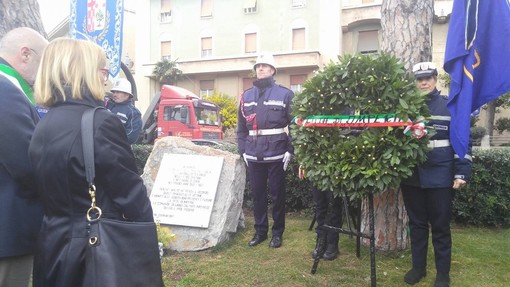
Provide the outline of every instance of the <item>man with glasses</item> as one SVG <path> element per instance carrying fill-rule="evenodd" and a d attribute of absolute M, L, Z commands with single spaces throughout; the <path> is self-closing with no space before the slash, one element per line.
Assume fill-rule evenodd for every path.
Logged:
<path fill-rule="evenodd" d="M 32 92 L 32 87 L 41 58 L 42 52 L 49 42 L 35 30 L 23 27 L 10 30 L 0 41 L 0 189 L 0 286 L 18 287 L 24 287 L 28 286 L 32 269 L 33 255 L 36 239 L 42 218 L 42 209 L 35 195 L 35 188 L 31 183 L 33 182 L 31 166 L 28 159 L 28 148 L 32 134 L 39 117 Z"/>

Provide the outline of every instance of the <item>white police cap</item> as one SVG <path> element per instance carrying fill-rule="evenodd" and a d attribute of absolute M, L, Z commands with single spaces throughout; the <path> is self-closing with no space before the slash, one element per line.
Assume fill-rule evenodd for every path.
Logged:
<path fill-rule="evenodd" d="M 275 62 L 274 58 L 272 54 L 264 53 L 258 56 L 256 61 L 253 67 L 254 71 L 256 71 L 256 66 L 259 64 L 265 64 L 271 66 L 274 70 L 275 71 L 274 74 L 276 75 L 277 70 L 275 66 Z"/>
<path fill-rule="evenodd" d="M 123 92 L 128 94 L 132 97 L 133 97 L 131 84 L 128 80 L 123 78 L 120 78 L 116 80 L 113 87 L 112 87 L 110 91 L 112 92 L 117 91 Z"/>
<path fill-rule="evenodd" d="M 433 76 L 437 76 L 438 74 L 437 69 L 435 64 L 431 62 L 421 62 L 414 65 L 412 70 L 415 75 L 416 78 L 421 78 Z"/>

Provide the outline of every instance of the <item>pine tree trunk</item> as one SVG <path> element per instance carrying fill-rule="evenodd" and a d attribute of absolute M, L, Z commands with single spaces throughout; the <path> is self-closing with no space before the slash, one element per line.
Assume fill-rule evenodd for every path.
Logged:
<path fill-rule="evenodd" d="M 432 56 L 432 32 L 434 0 L 383 0 L 381 8 L 381 15 L 382 37 L 381 50 L 400 58 L 409 71 L 414 63 L 425 61 L 430 61 Z"/>
<path fill-rule="evenodd" d="M 409 71 L 414 63 L 425 61 L 431 61 L 432 51 L 433 0 L 383 0 L 381 8 L 381 16 L 382 36 L 381 51 L 397 56 Z M 402 250 L 406 248 L 408 240 L 407 226 L 408 220 L 400 190 L 388 190 L 382 193 L 374 192 L 375 236 L 376 249 L 389 252 Z M 365 200 L 362 208 L 363 212 L 361 228 L 362 232 L 369 234 L 368 205 Z M 369 244 L 369 240 L 363 240 L 364 245 Z"/>
<path fill-rule="evenodd" d="M 380 194 L 374 194 L 375 235 L 375 246 L 377 250 L 388 252 L 400 250 L 404 250 L 406 248 L 408 239 L 407 226 L 408 218 L 403 203 L 402 195 L 399 189 L 395 190 L 387 190 Z M 362 203 L 362 220 L 361 229 L 364 234 L 369 234 L 369 216 L 368 199 L 364 199 Z M 369 239 L 363 239 L 363 245 L 368 246 L 370 242 Z"/>
<path fill-rule="evenodd" d="M 45 37 L 47 38 L 41 18 L 38 0 L 25 0 L 21 1 L 17 0 L 0 0 L 0 38 L 7 32 L 18 27 L 29 27 L 41 33 Z"/>

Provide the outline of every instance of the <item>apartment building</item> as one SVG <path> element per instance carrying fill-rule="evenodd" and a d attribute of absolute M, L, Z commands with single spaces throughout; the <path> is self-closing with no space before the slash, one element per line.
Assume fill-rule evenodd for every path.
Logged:
<path fill-rule="evenodd" d="M 314 71 L 318 70 L 341 53 L 341 1 L 304 0 L 151 0 L 142 1 L 148 10 L 146 17 L 148 24 L 144 30 L 137 34 L 137 43 L 143 47 L 137 47 L 137 63 L 136 70 L 137 84 L 141 85 L 141 89 L 156 92 L 160 85 L 149 78 L 155 63 L 163 58 L 177 61 L 179 69 L 183 71 L 184 79 L 177 84 L 194 92 L 199 95 L 209 95 L 216 91 L 235 97 L 251 86 L 254 74 L 252 69 L 258 53 L 270 53 L 274 55 L 278 71 L 276 78 L 277 82 L 296 91 L 300 90 L 304 81 L 313 76 Z"/>
<path fill-rule="evenodd" d="M 130 66 L 136 80 L 138 93 L 137 105 L 143 113 L 160 86 L 151 76 L 155 64 L 163 58 L 177 61 L 179 67 L 184 73 L 184 79 L 177 84 L 201 95 L 207 95 L 217 91 L 237 98 L 242 91 L 251 86 L 253 79 L 252 67 L 257 55 L 266 52 L 273 53 L 278 67 L 277 82 L 296 91 L 300 90 L 304 81 L 313 76 L 314 72 L 343 53 L 378 53 L 380 48 L 380 7 L 383 0 L 124 0 L 125 10 L 124 17 L 123 62 Z M 433 27 L 433 52 L 432 59 L 440 68 L 443 62 L 449 16 L 454 0 L 435 0 L 435 21 Z M 69 30 L 69 18 L 64 19 L 54 27 L 49 27 L 48 35 L 52 38 L 66 35 Z M 48 6 L 49 0 L 41 0 L 42 7 Z M 62 4 L 70 0 L 59 0 Z"/>
<path fill-rule="evenodd" d="M 150 0 L 138 1 L 137 14 L 138 22 L 136 56 L 136 78 L 139 89 L 144 95 L 139 97 L 140 105 L 145 106 L 159 88 L 159 83 L 152 80 L 151 75 L 155 63 L 164 58 L 177 62 L 185 77 L 177 84 L 200 95 L 209 95 L 216 91 L 235 97 L 251 86 L 253 79 L 252 66 L 258 54 L 268 52 L 274 55 L 278 70 L 276 77 L 277 82 L 296 91 L 300 90 L 304 81 L 330 61 L 345 53 L 378 53 L 380 49 L 380 7 L 383 0 L 189 0 Z M 436 14 L 433 35 L 433 61 L 442 66 L 449 17 L 453 0 L 435 0 Z"/>
<path fill-rule="evenodd" d="M 201 95 L 208 95 L 216 91 L 237 98 L 243 90 L 251 86 L 253 79 L 252 67 L 257 55 L 264 52 L 273 53 L 278 67 L 277 82 L 296 91 L 300 90 L 304 81 L 330 61 L 345 53 L 376 53 L 380 51 L 381 32 L 380 11 L 382 0 L 125 0 L 123 61 L 130 66 L 136 80 L 138 93 L 137 105 L 143 113 L 160 86 L 151 76 L 155 64 L 163 58 L 177 61 L 179 67 L 184 73 L 184 79 L 177 84 Z M 436 64 L 441 75 L 450 14 L 452 10 L 453 0 L 434 0 L 433 44 L 432 59 Z M 52 37 L 63 36 L 68 32 L 68 17 L 47 33 Z M 510 111 L 504 109 L 496 118 L 510 116 Z M 480 124 L 484 123 L 486 111 L 482 110 Z M 438 88 L 447 94 L 447 89 L 439 82 Z"/>

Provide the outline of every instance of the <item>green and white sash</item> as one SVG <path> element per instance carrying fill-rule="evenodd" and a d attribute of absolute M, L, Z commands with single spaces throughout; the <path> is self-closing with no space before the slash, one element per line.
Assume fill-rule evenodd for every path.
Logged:
<path fill-rule="evenodd" d="M 23 92 L 29 101 L 34 107 L 35 105 L 35 100 L 34 100 L 32 87 L 26 82 L 18 72 L 11 67 L 7 65 L 3 64 L 0 64 L 0 75 L 4 76 Z"/>

